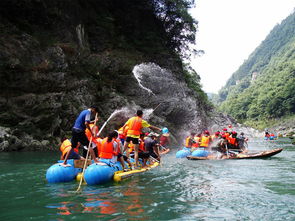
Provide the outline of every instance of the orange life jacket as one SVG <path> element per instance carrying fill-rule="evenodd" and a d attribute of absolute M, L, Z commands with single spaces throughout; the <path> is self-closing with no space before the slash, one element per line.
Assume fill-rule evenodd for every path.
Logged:
<path fill-rule="evenodd" d="M 129 119 L 128 129 L 127 136 L 132 135 L 134 135 L 139 136 L 141 132 L 142 126 L 142 118 L 137 116 L 135 117 L 133 117 Z"/>
<path fill-rule="evenodd" d="M 191 139 L 191 138 L 189 135 L 185 140 L 185 147 L 189 148 L 193 147 L 192 146 L 191 142 L 192 144 Z"/>
<path fill-rule="evenodd" d="M 85 131 L 85 133 L 89 141 L 90 141 L 91 136 L 92 138 L 92 133 L 91 132 L 92 131 L 95 135 L 97 134 L 98 130 L 98 126 L 97 126 L 93 124 L 89 124 L 90 129 L 92 130 L 91 131 L 90 130 L 87 128 Z M 94 140 L 94 136 L 92 139 Z"/>
<path fill-rule="evenodd" d="M 101 151 L 101 145 L 102 147 L 101 143 L 102 145 L 102 140 L 104 139 L 97 137 L 96 139 L 95 137 L 95 142 L 98 153 L 98 157 Z"/>
<path fill-rule="evenodd" d="M 95 143 L 96 147 L 100 146 L 99 145 L 99 140 L 101 140 L 97 138 L 96 135 L 98 133 L 98 126 L 97 126 L 93 124 L 89 124 L 89 126 L 91 130 L 91 131 L 88 128 L 85 130 L 85 133 L 89 141 L 90 141 L 90 140 L 92 136 L 92 142 Z M 92 131 L 95 135 L 95 137 L 93 137 L 91 132 Z"/>
<path fill-rule="evenodd" d="M 196 143 L 192 143 L 192 147 L 199 147 L 200 137 L 196 136 L 195 135 L 193 139 L 195 142 Z"/>
<path fill-rule="evenodd" d="M 100 158 L 109 159 L 110 159 L 114 156 L 112 155 L 118 155 L 118 151 L 115 152 L 114 149 L 114 142 L 117 142 L 113 140 L 111 142 L 107 142 L 108 137 L 107 139 L 107 137 L 103 139 L 101 143 L 101 147 L 99 155 Z"/>
<path fill-rule="evenodd" d="M 65 139 L 67 140 L 64 140 L 60 147 L 60 151 L 61 151 L 63 156 L 71 149 L 72 145 L 69 139 Z"/>
<path fill-rule="evenodd" d="M 229 136 L 228 141 L 229 143 L 234 146 L 238 146 L 238 143 L 236 138 L 230 137 Z"/>
<path fill-rule="evenodd" d="M 202 136 L 200 144 L 200 147 L 208 147 L 211 139 L 210 138 L 212 137 L 208 136 Z"/>
<path fill-rule="evenodd" d="M 228 139 L 230 135 L 230 133 L 229 132 L 225 132 L 225 136 L 227 140 L 228 140 Z"/>

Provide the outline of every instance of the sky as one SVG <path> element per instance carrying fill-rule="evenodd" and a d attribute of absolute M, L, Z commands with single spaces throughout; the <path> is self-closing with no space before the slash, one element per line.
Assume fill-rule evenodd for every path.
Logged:
<path fill-rule="evenodd" d="M 192 66 L 201 77 L 201 82 L 204 92 L 217 93 L 230 77 L 248 57 L 260 44 L 266 37 L 276 24 L 278 24 L 289 15 L 292 13 L 295 7 L 295 0 L 196 0 L 196 7 L 190 11 L 191 15 L 199 22 L 198 27 L 198 31 L 196 37 L 197 49 L 206 51 L 205 54 L 199 57 L 195 57 L 191 62 Z"/>

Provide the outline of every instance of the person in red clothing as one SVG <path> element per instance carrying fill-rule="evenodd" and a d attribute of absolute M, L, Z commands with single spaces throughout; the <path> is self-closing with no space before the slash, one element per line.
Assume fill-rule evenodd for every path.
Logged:
<path fill-rule="evenodd" d="M 163 134 L 160 137 L 160 154 L 164 154 L 170 151 L 170 148 L 169 150 L 168 146 L 171 142 L 170 138 L 170 134 L 168 128 L 163 128 L 162 131 Z"/>

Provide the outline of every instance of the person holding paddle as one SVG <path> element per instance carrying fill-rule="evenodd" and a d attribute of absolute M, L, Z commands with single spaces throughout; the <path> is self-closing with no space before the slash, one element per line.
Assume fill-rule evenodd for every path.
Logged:
<path fill-rule="evenodd" d="M 72 140 L 71 138 L 72 147 L 76 147 L 79 141 L 81 145 L 85 146 L 89 148 L 89 152 L 91 156 L 95 162 L 98 162 L 95 155 L 94 150 L 90 147 L 89 146 L 89 141 L 87 137 L 85 132 L 86 128 L 93 133 L 92 136 L 95 137 L 96 135 L 91 129 L 89 125 L 91 120 L 91 115 L 97 115 L 98 108 L 95 106 L 91 106 L 91 107 L 81 112 L 75 121 L 74 125 L 72 129 Z M 67 165 L 67 160 L 70 153 L 70 151 L 68 151 L 68 152 L 63 163 L 62 164 L 63 166 Z"/>

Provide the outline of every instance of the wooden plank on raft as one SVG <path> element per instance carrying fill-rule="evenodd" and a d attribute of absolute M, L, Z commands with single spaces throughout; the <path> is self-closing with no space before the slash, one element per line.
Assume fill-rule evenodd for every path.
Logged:
<path fill-rule="evenodd" d="M 85 160 L 79 159 L 81 160 L 74 160 L 74 167 L 77 168 L 83 168 L 84 166 Z M 91 164 L 91 160 L 87 160 L 87 165 L 85 166 L 89 166 Z"/>

